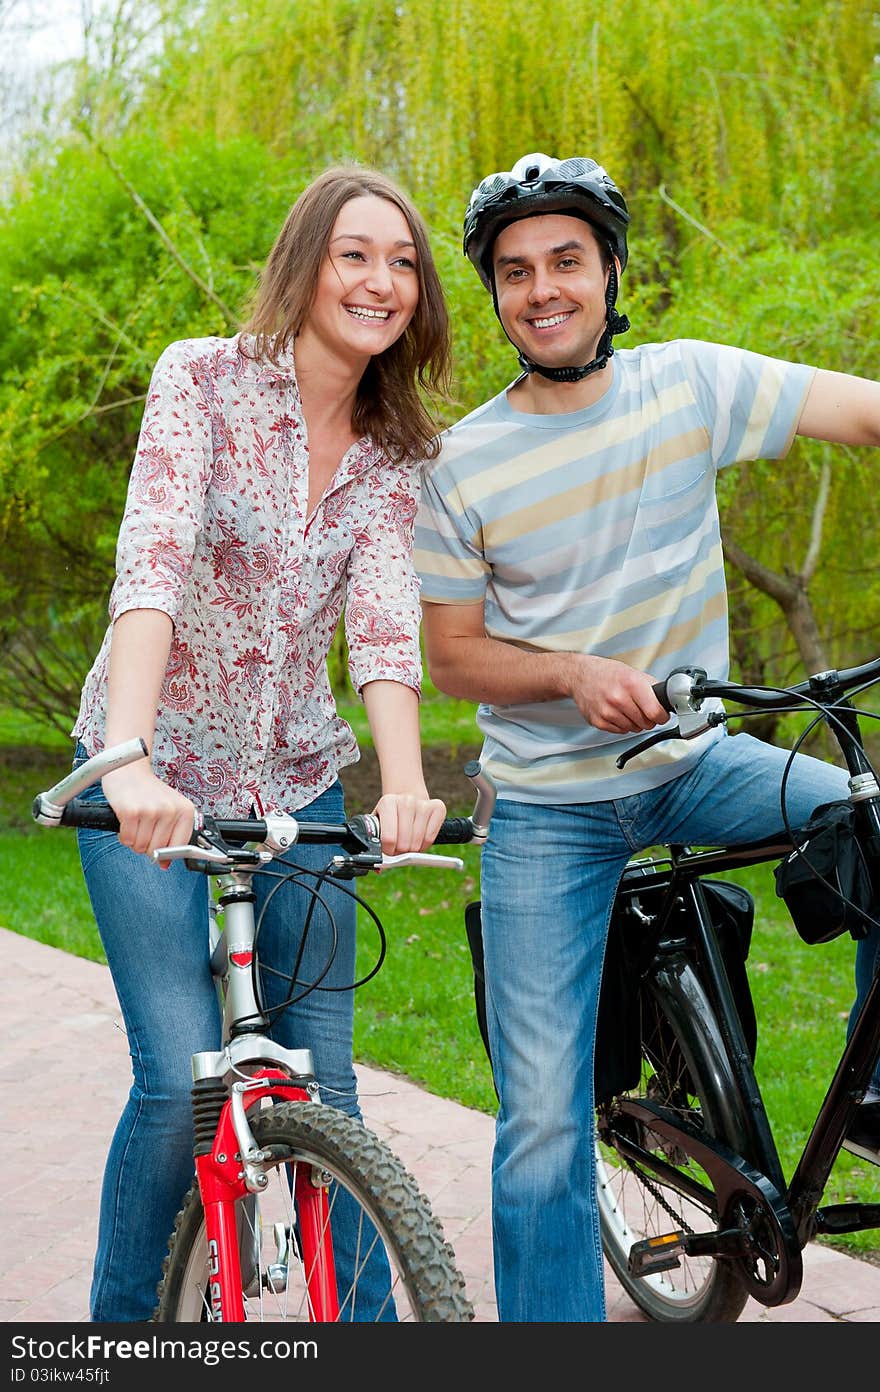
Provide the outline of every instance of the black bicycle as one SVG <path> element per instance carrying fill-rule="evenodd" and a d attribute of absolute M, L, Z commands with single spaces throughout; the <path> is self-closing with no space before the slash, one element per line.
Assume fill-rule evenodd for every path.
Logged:
<path fill-rule="evenodd" d="M 731 717 L 714 697 L 745 706 L 736 719 L 755 711 L 813 709 L 811 727 L 822 721 L 835 737 L 849 772 L 850 798 L 817 811 L 810 823 L 776 841 L 705 850 L 670 845 L 657 857 L 633 862 L 626 869 L 613 913 L 600 1005 L 596 1076 L 599 1202 L 604 1253 L 635 1304 L 653 1320 L 665 1322 L 735 1322 L 750 1295 L 767 1307 L 791 1302 L 801 1289 L 803 1249 L 813 1238 L 880 1227 L 880 1203 L 821 1204 L 826 1184 L 872 1072 L 880 1043 L 880 988 L 876 977 L 845 1045 L 792 1175 L 786 1180 L 754 1070 L 755 1024 L 745 967 L 753 904 L 744 889 L 714 876 L 760 863 L 778 863 L 777 883 L 802 937 L 817 944 L 847 931 L 862 937 L 880 899 L 880 788 L 864 746 L 859 720 L 873 714 L 854 707 L 851 697 L 880 680 L 880 659 L 847 670 L 823 672 L 785 690 L 710 679 L 701 669 L 680 669 L 654 688 L 664 705 L 678 716 L 678 728 L 660 730 L 621 756 L 625 762 L 662 738 L 688 738 Z"/>

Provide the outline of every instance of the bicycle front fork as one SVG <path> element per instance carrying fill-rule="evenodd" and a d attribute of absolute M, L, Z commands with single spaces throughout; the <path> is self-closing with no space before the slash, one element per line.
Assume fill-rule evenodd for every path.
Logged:
<path fill-rule="evenodd" d="M 268 1097 L 273 1103 L 317 1101 L 317 1085 L 312 1077 L 293 1084 L 287 1075 L 268 1072 L 234 1082 L 230 1097 L 221 1077 L 198 1077 L 193 1088 L 196 1175 L 204 1213 L 208 1263 L 206 1301 L 214 1322 L 244 1322 L 246 1318 L 244 1296 L 254 1278 L 260 1280 L 261 1261 L 247 1262 L 248 1270 L 243 1272 L 242 1249 L 263 1242 L 258 1220 L 242 1221 L 243 1209 L 252 1194 L 257 1196 L 269 1185 L 268 1167 L 274 1162 L 271 1154 L 258 1148 L 247 1119 L 247 1110 Z M 325 1320 L 338 1317 L 336 1275 L 329 1233 L 329 1214 L 326 1189 L 308 1166 L 296 1166 L 292 1183 L 302 1249 L 313 1254 L 305 1274 L 310 1308 L 321 1310 Z M 286 1285 L 292 1238 L 288 1230 L 276 1234 L 279 1252 L 273 1284 L 276 1290 Z"/>

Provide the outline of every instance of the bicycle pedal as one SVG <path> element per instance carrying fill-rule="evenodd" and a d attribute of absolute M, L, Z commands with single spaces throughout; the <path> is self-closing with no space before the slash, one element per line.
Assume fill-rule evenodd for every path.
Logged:
<path fill-rule="evenodd" d="M 677 1231 L 670 1233 L 641 1240 L 633 1244 L 629 1251 L 628 1262 L 629 1273 L 635 1278 L 680 1267 L 679 1256 L 686 1251 L 684 1233 Z"/>

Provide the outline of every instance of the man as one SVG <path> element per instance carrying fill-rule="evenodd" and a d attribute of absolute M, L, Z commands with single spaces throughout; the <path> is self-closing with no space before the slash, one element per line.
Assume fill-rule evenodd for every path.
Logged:
<path fill-rule="evenodd" d="M 615 352 L 611 339 L 630 325 L 615 309 L 619 277 L 626 265 L 628 210 L 618 187 L 593 160 L 533 154 L 477 186 L 466 213 L 464 244 L 523 367 L 513 384 L 446 432 L 440 457 L 426 471 L 417 540 L 427 661 L 433 682 L 448 695 L 478 701 L 486 767 L 498 785 L 498 800 L 483 858 L 481 890 L 489 1039 L 499 1106 L 493 1163 L 493 1225 L 496 1289 L 501 1321 L 603 1321 L 605 1310 L 593 1154 L 593 1048 L 604 945 L 613 897 L 626 861 L 634 852 L 666 841 L 705 845 L 758 840 L 783 830 L 779 790 L 788 752 L 718 728 L 690 741 L 663 741 L 618 770 L 616 757 L 668 719 L 651 686 L 677 666 L 696 665 L 723 679 L 729 662 L 726 592 L 715 490 L 716 470 L 739 460 L 785 457 L 796 434 L 853 445 L 880 444 L 880 384 L 709 343 L 681 341 Z M 790 823 L 804 822 L 815 805 L 848 795 L 846 771 L 799 754 L 785 788 Z M 848 1140 L 869 1158 L 880 1159 L 880 1068 Z M 857 944 L 857 997 L 863 999 L 880 955 L 880 929 Z"/>

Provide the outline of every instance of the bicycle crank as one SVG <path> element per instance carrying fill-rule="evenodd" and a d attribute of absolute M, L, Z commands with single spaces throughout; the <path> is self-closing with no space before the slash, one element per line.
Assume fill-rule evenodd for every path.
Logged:
<path fill-rule="evenodd" d="M 679 1267 L 682 1257 L 734 1258 L 752 1260 L 752 1239 L 744 1226 L 702 1233 L 678 1230 L 644 1239 L 633 1243 L 628 1255 L 628 1268 L 631 1275 L 640 1277 Z"/>
<path fill-rule="evenodd" d="M 697 1233 L 680 1228 L 636 1242 L 629 1251 L 629 1268 L 633 1275 L 641 1276 L 678 1267 L 682 1256 L 706 1256 L 734 1262 L 746 1291 L 761 1303 L 770 1307 L 791 1302 L 800 1292 L 803 1273 L 802 1253 L 793 1218 L 783 1197 L 767 1177 L 721 1142 L 698 1131 L 686 1120 L 647 1099 L 627 1099 L 621 1103 L 621 1111 L 638 1119 L 649 1131 L 682 1148 L 709 1176 L 712 1188 L 694 1185 L 692 1196 L 718 1215 L 718 1227 L 711 1232 Z M 660 1155 L 624 1139 L 619 1150 L 638 1166 L 644 1182 L 652 1174 L 660 1184 L 689 1190 L 680 1172 Z"/>

